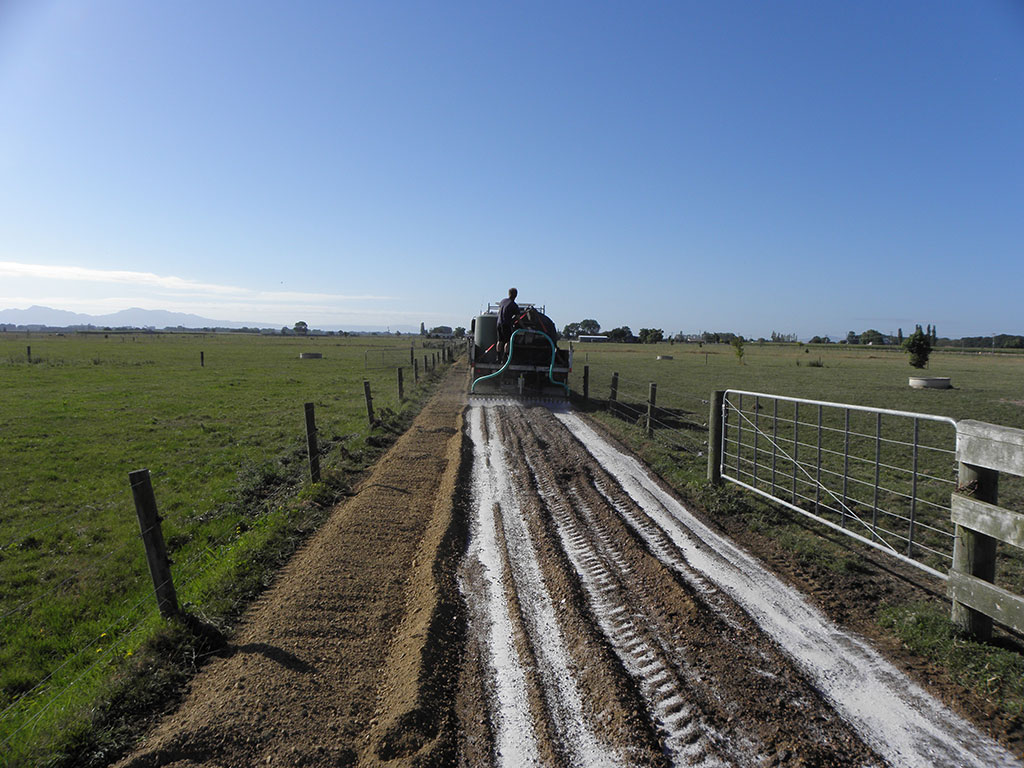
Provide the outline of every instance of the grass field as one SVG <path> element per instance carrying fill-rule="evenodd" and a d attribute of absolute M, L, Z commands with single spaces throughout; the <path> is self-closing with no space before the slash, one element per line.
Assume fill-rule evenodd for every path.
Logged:
<path fill-rule="evenodd" d="M 638 421 L 645 417 L 650 382 L 657 382 L 658 428 L 680 446 L 680 470 L 688 474 L 688 482 L 700 482 L 706 467 L 708 404 L 712 391 L 731 389 L 987 422 L 1024 429 L 1024 355 L 934 352 L 927 374 L 950 376 L 954 390 L 910 389 L 907 378 L 919 372 L 909 366 L 907 355 L 899 350 L 871 347 L 746 344 L 741 365 L 731 345 L 661 344 L 656 345 L 588 344 L 576 345 L 572 386 L 580 392 L 584 364 L 590 368 L 590 394 L 596 399 L 608 398 L 613 372 L 618 372 L 618 399 Z M 925 444 L 943 447 L 943 451 L 924 450 L 919 470 L 934 476 L 955 479 L 953 426 L 923 421 L 919 426 Z M 825 428 L 831 427 L 832 444 L 825 442 L 825 469 L 841 470 L 842 410 L 825 410 Z M 1013 509 L 1024 503 L 1024 485 L 1018 478 L 1000 477 L 1000 498 Z M 917 489 L 926 503 L 948 503 L 950 485 L 937 483 Z M 806 440 L 813 440 L 814 407 L 805 407 L 800 420 L 804 425 L 804 462 L 808 459 Z M 852 431 L 873 434 L 873 417 L 854 413 Z M 892 438 L 909 441 L 910 420 L 901 426 L 890 421 Z M 814 495 L 813 483 L 803 477 L 793 480 L 797 493 Z M 910 457 L 890 450 L 889 465 L 910 466 Z M 909 492 L 899 478 L 882 476 L 882 482 L 898 492 Z M 743 402 L 748 423 L 754 419 L 754 399 L 748 396 Z M 751 454 L 749 442 L 736 469 L 746 471 Z M 852 447 L 864 454 L 872 450 L 870 439 Z M 779 434 L 780 443 L 794 438 L 791 431 Z M 930 559 L 928 564 L 939 568 L 942 559 Z M 781 408 L 791 417 L 792 405 Z M 952 531 L 947 519 L 941 528 Z"/>
<path fill-rule="evenodd" d="M 156 612 L 128 484 L 129 471 L 150 468 L 180 602 L 193 614 L 216 624 L 229 618 L 271 577 L 274 568 L 347 490 L 350 474 L 370 462 L 427 390 L 414 384 L 409 362 L 409 339 L 259 337 L 238 335 L 88 334 L 67 336 L 0 333 L 0 451 L 0 765 L 34 763 L 54 745 L 85 738 L 91 710 L 111 695 L 118 680 L 164 625 Z M 952 376 L 955 390 L 909 390 L 911 370 L 903 353 L 886 349 L 747 344 L 742 366 L 728 345 L 577 345 L 572 385 L 579 392 L 584 364 L 589 366 L 591 397 L 606 399 L 613 371 L 619 373 L 619 399 L 636 404 L 646 401 L 649 381 L 658 382 L 658 405 L 673 410 L 687 450 L 668 450 L 651 460 L 669 480 L 694 487 L 704 482 L 707 400 L 713 390 L 731 388 L 974 419 L 1024 428 L 1024 356 L 934 352 L 928 374 Z M 325 482 L 311 487 L 307 477 L 303 412 L 304 402 L 315 402 Z M 383 427 L 367 427 L 362 380 L 369 380 Z M 395 368 L 404 364 L 408 404 L 398 404 Z M 1002 499 L 1024 498 L 1011 483 L 1000 481 Z M 300 351 L 322 352 L 323 360 L 299 360 Z M 423 378 L 423 350 L 417 338 L 415 355 Z"/>
<path fill-rule="evenodd" d="M 646 401 L 649 381 L 658 382 L 658 404 L 691 409 L 706 416 L 700 408 L 714 390 L 739 389 L 773 394 L 979 420 L 1024 429 L 1024 355 L 933 352 L 926 375 L 951 377 L 954 390 L 916 390 L 908 387 L 908 377 L 920 373 L 908 365 L 908 356 L 899 350 L 874 347 L 771 345 L 745 344 L 742 365 L 729 345 L 667 344 L 646 345 L 602 344 L 576 344 L 572 386 L 579 391 L 584 364 L 590 366 L 592 396 L 607 398 L 613 370 L 620 372 L 619 393 L 636 402 Z M 673 360 L 656 360 L 657 355 L 671 355 Z"/>
<path fill-rule="evenodd" d="M 180 603 L 196 615 L 222 621 L 246 595 L 224 586 L 268 547 L 281 548 L 316 524 L 320 511 L 346 492 L 349 475 L 372 459 L 386 435 L 423 396 L 409 365 L 410 340 L 381 337 L 308 338 L 236 335 L 106 334 L 33 335 L 0 333 L 0 451 L 0 713 L 0 762 L 25 760 L 68 729 L 109 690 L 111 680 L 160 626 L 128 482 L 129 471 L 150 468 Z M 303 403 L 315 402 L 324 482 L 309 486 Z M 380 427 L 369 428 L 363 394 L 363 381 L 369 379 Z M 404 365 L 407 404 L 398 403 L 396 365 Z M 423 384 L 424 354 L 435 354 L 417 339 L 415 352 Z M 298 359 L 301 351 L 322 352 L 323 359 Z"/>

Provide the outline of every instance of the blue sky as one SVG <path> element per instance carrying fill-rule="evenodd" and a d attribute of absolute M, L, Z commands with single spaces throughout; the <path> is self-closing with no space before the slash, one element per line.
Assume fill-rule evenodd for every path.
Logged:
<path fill-rule="evenodd" d="M 1024 333 L 1020 296 L 1024 273 L 1024 4 L 1018 0 L 845 2 L 312 2 L 138 2 L 134 0 L 3 0 L 0 4 L 0 310 L 39 304 L 95 314 L 136 306 L 277 326 L 303 320 L 318 327 L 461 325 L 515 284 L 522 300 L 544 304 L 557 325 L 594 317 L 604 326 L 659 327 L 667 331 L 729 330 L 749 336 L 830 334 L 935 323 L 941 336 Z"/>

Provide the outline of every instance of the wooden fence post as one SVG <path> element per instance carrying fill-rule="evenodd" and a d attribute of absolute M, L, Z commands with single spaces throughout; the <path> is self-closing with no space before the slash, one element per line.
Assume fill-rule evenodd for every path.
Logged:
<path fill-rule="evenodd" d="M 364 380 L 364 392 L 369 426 L 373 427 L 375 422 L 374 417 L 371 392 L 370 387 L 370 383 L 368 380 Z"/>
<path fill-rule="evenodd" d="M 413 341 L 410 346 L 410 365 L 414 364 L 415 360 L 414 359 L 414 352 L 415 346 Z"/>
<path fill-rule="evenodd" d="M 404 400 L 403 370 L 400 366 L 397 370 L 397 378 L 398 396 L 399 402 L 403 402 Z"/>
<path fill-rule="evenodd" d="M 610 393 L 609 397 L 609 401 L 613 402 L 617 402 L 618 378 L 619 376 L 618 372 L 613 372 L 612 376 Z"/>
<path fill-rule="evenodd" d="M 321 476 L 320 476 L 319 453 L 315 420 L 314 403 L 310 402 L 305 404 L 305 419 L 308 459 L 310 472 L 311 482 L 316 483 L 320 482 Z"/>
<path fill-rule="evenodd" d="M 26 353 L 27 357 L 27 362 L 31 364 L 31 347 L 30 345 L 26 347 L 27 351 Z"/>
<path fill-rule="evenodd" d="M 205 363 L 204 358 L 204 351 L 200 351 L 200 363 L 201 367 L 204 367 Z"/>
<path fill-rule="evenodd" d="M 958 487 L 951 497 L 951 520 L 955 525 L 953 557 L 946 594 L 952 599 L 951 619 L 961 630 L 982 641 L 990 639 L 994 620 L 1017 632 L 1024 632 L 1024 597 L 995 584 L 997 542 L 1024 549 L 1024 514 L 997 505 L 1000 473 L 1024 478 L 1024 430 L 965 419 L 957 421 L 956 456 L 959 467 Z"/>
<path fill-rule="evenodd" d="M 708 466 L 707 475 L 708 481 L 715 485 L 720 485 L 722 481 L 721 475 L 722 425 L 722 417 L 725 391 L 714 391 L 711 396 L 708 426 L 709 433 L 708 448 Z"/>
<path fill-rule="evenodd" d="M 430 370 L 429 363 L 429 355 L 425 354 L 424 357 L 424 364 L 423 368 L 424 372 L 424 375 L 428 374 Z"/>
<path fill-rule="evenodd" d="M 419 374 L 418 360 L 413 360 L 412 362 L 414 374 L 414 384 L 418 384 Z"/>
<path fill-rule="evenodd" d="M 646 429 L 648 438 L 653 437 L 654 428 L 653 427 L 653 412 L 656 400 L 657 386 L 655 382 L 650 382 L 649 387 L 649 397 L 647 405 L 647 410 Z"/>
<path fill-rule="evenodd" d="M 583 399 L 585 404 L 589 404 L 589 365 L 585 365 L 583 371 Z"/>
<path fill-rule="evenodd" d="M 166 619 L 178 614 L 179 610 L 175 591 L 171 577 L 170 566 L 163 537 L 149 470 L 141 469 L 129 473 L 129 478 L 147 559 L 160 612 Z"/>
<path fill-rule="evenodd" d="M 955 528 L 952 570 L 973 576 L 988 582 L 993 582 L 995 577 L 996 539 L 958 524 Z M 958 489 L 971 489 L 975 500 L 995 505 L 998 500 L 998 471 L 960 462 L 958 466 Z M 961 631 L 981 641 L 988 641 L 991 637 L 993 625 L 990 617 L 959 602 L 954 598 L 952 602 L 951 620 Z"/>

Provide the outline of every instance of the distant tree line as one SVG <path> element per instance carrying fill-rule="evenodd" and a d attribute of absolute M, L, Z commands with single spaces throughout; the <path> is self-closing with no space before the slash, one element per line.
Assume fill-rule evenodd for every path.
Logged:
<path fill-rule="evenodd" d="M 641 328 L 638 335 L 634 335 L 631 329 L 627 326 L 623 326 L 601 333 L 601 326 L 599 322 L 593 319 L 585 319 L 578 322 L 570 323 L 563 328 L 562 335 L 569 339 L 577 339 L 581 336 L 588 336 L 603 335 L 610 341 L 632 343 L 655 343 L 665 340 L 665 335 L 663 329 L 657 328 Z"/>
<path fill-rule="evenodd" d="M 992 336 L 963 337 L 959 341 L 943 339 L 943 346 L 950 345 L 968 348 L 989 348 L 1012 349 L 1024 349 L 1024 336 L 1004 334 L 999 334 Z"/>
<path fill-rule="evenodd" d="M 844 338 L 837 341 L 827 336 L 814 335 L 807 342 L 811 344 L 824 344 L 894 346 L 905 349 L 906 342 L 920 330 L 923 337 L 927 339 L 931 348 L 940 347 L 987 348 L 1006 349 L 1024 349 L 1024 335 L 998 334 L 991 336 L 964 337 L 959 339 L 939 338 L 935 324 L 928 324 L 922 329 L 917 325 L 912 335 L 904 337 L 903 328 L 898 328 L 896 334 L 887 334 L 875 329 L 868 329 L 860 333 L 850 330 Z M 600 323 L 593 319 L 585 319 L 565 326 L 562 332 L 567 339 L 577 339 L 582 335 L 604 335 L 610 341 L 633 343 L 656 343 L 668 339 L 662 329 L 641 328 L 636 336 L 627 325 L 602 332 Z M 670 337 L 673 342 L 691 342 L 725 344 L 733 344 L 735 340 L 743 341 L 753 341 L 733 332 L 704 332 L 688 335 L 680 332 Z M 769 340 L 763 337 L 756 340 L 760 343 L 800 343 L 796 333 L 782 333 L 772 330 Z"/>

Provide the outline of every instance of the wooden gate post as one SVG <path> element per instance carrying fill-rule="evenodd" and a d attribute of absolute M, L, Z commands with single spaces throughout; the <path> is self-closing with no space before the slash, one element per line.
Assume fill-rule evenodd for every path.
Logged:
<path fill-rule="evenodd" d="M 995 577 L 996 539 L 958 524 L 955 528 L 952 570 L 973 576 L 988 582 L 993 582 Z M 995 505 L 998 500 L 998 471 L 960 462 L 958 466 L 958 489 L 973 489 L 972 499 Z M 963 632 L 983 642 L 991 638 L 993 624 L 990 617 L 959 602 L 954 598 L 952 602 L 951 621 Z"/>
<path fill-rule="evenodd" d="M 707 475 L 708 481 L 715 485 L 720 485 L 722 481 L 721 474 L 721 456 L 723 440 L 722 431 L 722 419 L 724 399 L 724 391 L 714 391 L 711 396 L 708 426 L 709 433 L 708 448 L 708 466 Z"/>
<path fill-rule="evenodd" d="M 163 537 L 149 470 L 141 469 L 129 473 L 129 478 L 147 559 L 160 612 L 166 619 L 178 614 L 179 610 L 175 591 L 170 572 L 170 566 Z"/>
<path fill-rule="evenodd" d="M 372 403 L 372 399 L 370 387 L 370 383 L 368 380 L 364 380 L 364 392 L 369 426 L 373 427 L 375 423 Z"/>
<path fill-rule="evenodd" d="M 319 453 L 315 420 L 314 403 L 310 402 L 304 404 L 307 448 L 311 482 L 316 483 L 320 482 L 321 477 L 320 472 L 319 457 Z"/>
<path fill-rule="evenodd" d="M 649 397 L 647 405 L 646 431 L 649 438 L 653 436 L 653 410 L 655 405 L 656 399 L 657 386 L 655 382 L 649 382 Z"/>

